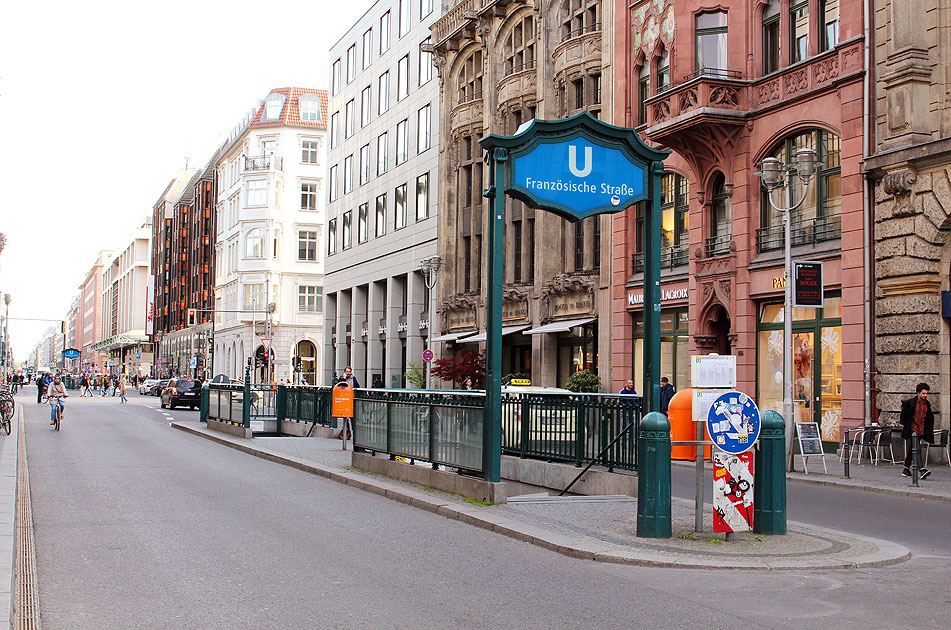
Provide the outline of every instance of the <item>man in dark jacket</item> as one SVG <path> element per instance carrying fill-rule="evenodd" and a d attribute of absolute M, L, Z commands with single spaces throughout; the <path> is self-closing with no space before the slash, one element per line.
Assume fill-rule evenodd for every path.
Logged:
<path fill-rule="evenodd" d="M 902 475 L 906 477 L 911 476 L 910 468 L 912 461 L 912 433 L 916 434 L 922 440 L 933 443 L 934 414 L 931 409 L 930 403 L 927 399 L 930 388 L 927 383 L 919 383 L 916 388 L 917 396 L 902 401 L 900 417 L 902 428 L 901 436 L 905 441 L 905 449 L 906 453 Z M 922 468 L 919 454 L 917 465 L 920 471 L 920 479 L 924 479 L 930 475 L 931 471 L 927 468 Z"/>
<path fill-rule="evenodd" d="M 661 383 L 659 399 L 660 407 L 660 412 L 667 416 L 670 401 L 673 397 L 675 392 L 674 387 L 669 382 L 668 377 L 661 377 L 660 382 Z"/>
<path fill-rule="evenodd" d="M 46 388 L 46 383 L 43 375 L 38 375 L 35 381 L 37 388 L 37 402 L 39 405 L 42 401 L 42 397 L 44 392 Z"/>

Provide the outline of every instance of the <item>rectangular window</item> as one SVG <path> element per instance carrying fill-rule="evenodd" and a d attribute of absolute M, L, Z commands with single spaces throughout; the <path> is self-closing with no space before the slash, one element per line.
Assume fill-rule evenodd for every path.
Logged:
<path fill-rule="evenodd" d="M 348 210 L 343 214 L 342 231 L 342 241 L 341 245 L 343 250 L 349 249 L 352 245 L 352 211 Z"/>
<path fill-rule="evenodd" d="M 410 4 L 409 0 L 399 0 L 398 19 L 398 32 L 400 38 L 409 32 L 410 24 Z"/>
<path fill-rule="evenodd" d="M 791 53 L 790 63 L 795 63 L 803 60 L 807 58 L 809 53 L 809 16 L 808 14 L 809 4 L 808 0 L 797 2 L 794 0 L 790 4 L 790 55 Z"/>
<path fill-rule="evenodd" d="M 385 193 L 376 197 L 375 222 L 375 237 L 383 236 L 386 232 L 386 195 Z M 401 227 L 399 224 L 399 214 L 397 214 L 397 227 Z"/>
<path fill-rule="evenodd" d="M 579 77 L 579 79 L 572 81 L 574 93 L 575 101 L 575 109 L 579 109 L 583 108 L 585 104 L 583 84 L 583 79 Z"/>
<path fill-rule="evenodd" d="M 407 186 L 405 183 L 395 188 L 395 209 L 396 225 L 402 227 L 406 225 L 407 217 L 406 200 Z"/>
<path fill-rule="evenodd" d="M 723 11 L 703 13 L 696 16 L 696 70 L 708 74 L 719 74 L 715 71 L 723 71 L 728 69 L 728 44 L 727 13 Z"/>
<path fill-rule="evenodd" d="M 385 132 L 378 137 L 377 148 L 377 175 L 381 175 L 387 171 L 387 132 Z"/>
<path fill-rule="evenodd" d="M 336 254 L 337 249 L 337 219 L 335 218 L 328 221 L 328 255 Z"/>
<path fill-rule="evenodd" d="M 579 221 L 574 224 L 574 246 L 573 250 L 574 268 L 576 272 L 584 269 L 584 221 Z"/>
<path fill-rule="evenodd" d="M 302 141 L 302 154 L 301 161 L 304 163 L 314 164 L 318 163 L 318 148 L 319 146 L 317 141 Z"/>
<path fill-rule="evenodd" d="M 345 195 L 353 189 L 353 155 L 351 154 L 345 158 L 344 162 L 343 179 L 343 191 Z"/>
<path fill-rule="evenodd" d="M 434 0 L 419 0 L 419 10 L 420 20 L 432 13 L 434 6 Z"/>
<path fill-rule="evenodd" d="M 396 166 L 406 161 L 407 157 L 407 120 L 404 120 L 398 123 L 396 129 Z"/>
<path fill-rule="evenodd" d="M 596 215 L 591 219 L 593 226 L 593 250 L 592 269 L 596 270 L 600 269 L 601 245 L 601 231 L 600 216 Z"/>
<path fill-rule="evenodd" d="M 649 77 L 641 77 L 638 82 L 637 111 L 637 124 L 640 125 L 647 124 L 647 112 L 646 101 L 649 96 Z"/>
<path fill-rule="evenodd" d="M 365 243 L 368 239 L 368 204 L 364 203 L 359 206 L 358 210 L 357 243 Z"/>
<path fill-rule="evenodd" d="M 433 78 L 433 56 L 431 52 L 427 52 L 424 48 L 428 48 L 431 43 L 431 38 L 428 38 L 419 45 L 418 78 L 418 85 L 423 85 Z"/>
<path fill-rule="evenodd" d="M 329 200 L 332 202 L 336 200 L 337 196 L 338 184 L 337 180 L 338 176 L 338 165 L 334 165 L 330 167 L 329 178 Z"/>
<path fill-rule="evenodd" d="M 381 115 L 388 111 L 389 80 L 389 72 L 387 71 L 379 76 L 378 85 L 378 115 Z"/>
<path fill-rule="evenodd" d="M 301 120 L 304 121 L 314 122 L 318 120 L 319 116 L 319 102 L 314 98 L 306 98 L 301 97 L 299 100 L 299 111 Z"/>
<path fill-rule="evenodd" d="M 431 106 L 428 104 L 421 108 L 418 112 L 417 141 L 417 152 L 420 153 L 430 148 L 431 138 L 430 132 L 431 112 Z"/>
<path fill-rule="evenodd" d="M 301 210 L 313 211 L 317 211 L 317 198 L 318 192 L 316 183 L 301 183 Z"/>
<path fill-rule="evenodd" d="M 317 261 L 317 249 L 318 237 L 316 231 L 302 230 L 298 232 L 298 261 Z"/>
<path fill-rule="evenodd" d="M 298 308 L 299 312 L 303 312 L 318 313 L 322 311 L 322 287 L 318 286 L 298 286 L 298 293 L 299 303 Z"/>
<path fill-rule="evenodd" d="M 355 128 L 354 124 L 355 122 L 355 104 L 353 99 L 352 99 L 346 103 L 345 110 L 345 138 L 348 138 L 353 135 Z"/>
<path fill-rule="evenodd" d="M 471 288 L 471 272 L 472 268 L 471 253 L 471 237 L 465 236 L 467 237 L 463 237 L 463 286 L 465 292 L 469 292 Z"/>
<path fill-rule="evenodd" d="M 380 42 L 380 53 L 381 55 L 389 49 L 390 45 L 390 12 L 386 11 L 380 18 L 380 32 L 379 36 Z"/>
<path fill-rule="evenodd" d="M 256 207 L 265 206 L 267 203 L 267 180 L 249 180 L 247 187 L 247 207 Z"/>
<path fill-rule="evenodd" d="M 592 75 L 592 104 L 600 104 L 602 97 L 602 88 L 601 75 Z M 659 79 L 661 70 L 667 70 L 665 69 L 659 68 L 658 73 Z"/>
<path fill-rule="evenodd" d="M 535 227 L 534 219 L 530 219 L 528 222 L 528 231 L 527 235 L 528 243 L 528 258 L 527 281 L 531 282 L 534 280 L 535 260 Z"/>
<path fill-rule="evenodd" d="M 331 94 L 335 95 L 339 92 L 340 88 L 341 72 L 341 59 L 338 59 L 333 62 L 332 71 L 332 77 Z"/>
<path fill-rule="evenodd" d="M 363 35 L 362 40 L 362 69 L 368 68 L 371 62 L 372 50 L 372 29 L 368 29 Z"/>
<path fill-rule="evenodd" d="M 513 230 L 513 281 L 519 284 L 522 280 L 522 221 L 515 221 L 512 226 Z"/>
<path fill-rule="evenodd" d="M 359 183 L 362 185 L 368 183 L 370 174 L 370 148 L 368 143 L 360 148 L 360 157 L 359 170 L 360 168 Z"/>
<path fill-rule="evenodd" d="M 429 214 L 429 206 L 428 202 L 429 196 L 429 172 L 417 177 L 416 182 L 416 220 L 419 221 L 428 218 Z"/>
<path fill-rule="evenodd" d="M 346 66 L 346 81 L 348 85 L 355 78 L 356 62 L 356 46 L 352 45 L 347 49 Z"/>
<path fill-rule="evenodd" d="M 409 55 L 407 54 L 398 60 L 397 73 L 397 102 L 407 97 L 408 96 L 409 88 Z"/>
<path fill-rule="evenodd" d="M 774 72 L 779 69 L 780 49 L 780 12 L 779 1 L 770 3 L 764 10 L 763 23 L 763 73 L 768 74 Z"/>
<path fill-rule="evenodd" d="M 839 0 L 820 0 L 819 4 L 820 14 L 822 21 L 822 28 L 820 44 L 820 52 L 833 49 L 839 42 Z"/>
<path fill-rule="evenodd" d="M 263 284 L 252 284 L 244 285 L 245 302 L 244 305 L 245 310 L 263 310 L 264 304 L 264 297 L 265 285 Z"/>
<path fill-rule="evenodd" d="M 339 112 L 335 112 L 331 115 L 330 124 L 330 147 L 334 148 L 338 145 L 339 139 L 338 131 L 339 125 Z"/>
<path fill-rule="evenodd" d="M 361 128 L 366 126 L 370 122 L 371 102 L 371 86 L 368 86 L 363 89 L 361 97 Z"/>

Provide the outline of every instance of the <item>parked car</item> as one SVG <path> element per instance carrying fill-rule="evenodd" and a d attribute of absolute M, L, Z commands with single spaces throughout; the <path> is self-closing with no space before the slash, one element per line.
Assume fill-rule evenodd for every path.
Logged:
<path fill-rule="evenodd" d="M 153 387 L 159 383 L 158 379 L 147 378 L 139 382 L 138 386 L 138 390 L 139 394 L 144 395 L 148 395 L 152 393 Z"/>
<path fill-rule="evenodd" d="M 169 379 L 163 379 L 157 381 L 148 391 L 149 395 L 157 396 L 161 396 L 161 395 L 169 381 Z"/>
<path fill-rule="evenodd" d="M 177 406 L 189 406 L 193 409 L 197 409 L 200 404 L 200 398 L 202 381 L 188 378 L 174 378 L 169 380 L 161 394 L 161 401 L 160 405 L 163 409 L 167 407 L 173 409 Z"/>

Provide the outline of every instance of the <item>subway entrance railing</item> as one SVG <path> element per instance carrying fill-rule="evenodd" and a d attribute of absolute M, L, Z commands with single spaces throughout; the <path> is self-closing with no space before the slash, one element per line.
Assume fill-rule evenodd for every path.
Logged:
<path fill-rule="evenodd" d="M 637 470 L 637 428 L 642 412 L 642 397 L 610 394 L 503 392 L 501 422 L 503 454 L 525 458 L 572 463 L 579 467 L 593 462 L 609 469 Z M 458 469 L 465 472 L 482 474 L 484 392 L 454 390 L 356 389 L 354 403 L 353 435 L 355 448 Z M 331 413 L 331 388 L 308 386 L 210 384 L 206 418 L 254 429 L 253 421 L 274 421 L 279 432 L 282 420 L 329 427 L 335 425 Z M 605 449 L 623 430 L 623 435 L 609 448 Z"/>

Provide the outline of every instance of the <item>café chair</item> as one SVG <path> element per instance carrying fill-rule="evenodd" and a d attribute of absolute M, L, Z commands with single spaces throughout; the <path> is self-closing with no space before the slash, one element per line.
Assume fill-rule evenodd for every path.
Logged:
<path fill-rule="evenodd" d="M 887 449 L 888 455 L 887 461 L 893 465 L 898 463 L 895 459 L 893 449 L 893 430 L 889 427 L 878 430 L 876 437 L 876 444 L 875 449 L 878 461 L 881 462 L 885 457 L 885 452 Z"/>
<path fill-rule="evenodd" d="M 948 463 L 951 467 L 951 448 L 949 448 L 949 430 L 944 429 L 934 430 L 934 435 L 935 441 L 933 445 L 939 449 L 939 459 L 941 454 L 946 454 L 948 457 Z M 929 450 L 931 445 L 927 442 L 921 440 L 922 456 L 923 465 L 927 466 Z"/>
<path fill-rule="evenodd" d="M 865 430 L 863 426 L 858 428 L 853 428 L 845 429 L 843 433 L 843 441 L 840 449 L 839 460 L 841 463 L 844 459 L 851 460 L 853 450 L 857 443 L 860 443 L 861 437 Z"/>
<path fill-rule="evenodd" d="M 861 464 L 862 454 L 866 449 L 869 455 L 869 459 L 873 464 L 877 464 L 877 437 L 878 429 L 866 426 L 866 430 L 862 431 L 861 436 L 857 441 L 857 445 L 859 449 L 857 463 Z"/>

